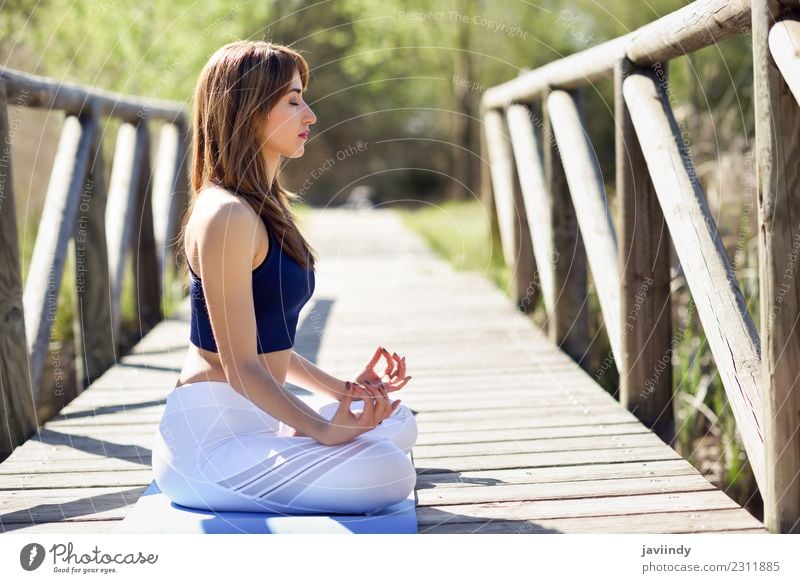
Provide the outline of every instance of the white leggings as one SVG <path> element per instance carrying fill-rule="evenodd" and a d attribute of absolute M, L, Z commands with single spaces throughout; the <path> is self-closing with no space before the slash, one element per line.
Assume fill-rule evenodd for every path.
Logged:
<path fill-rule="evenodd" d="M 416 471 L 407 454 L 416 442 L 417 428 L 413 414 L 401 404 L 394 413 L 375 428 L 342 445 L 326 446 L 309 437 L 289 437 L 290 428 L 265 412 L 225 382 L 204 381 L 178 386 L 168 395 L 164 412 L 153 442 L 152 467 L 158 487 L 173 502 L 183 506 L 215 511 L 269 512 L 285 514 L 373 513 L 407 498 L 416 485 Z M 321 406 L 318 411 L 326 419 L 332 418 L 338 407 L 338 401 Z M 352 401 L 351 411 L 362 410 L 364 401 Z"/>

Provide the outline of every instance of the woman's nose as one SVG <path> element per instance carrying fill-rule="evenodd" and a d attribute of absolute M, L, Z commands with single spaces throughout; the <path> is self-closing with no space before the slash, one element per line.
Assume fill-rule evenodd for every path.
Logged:
<path fill-rule="evenodd" d="M 313 111 L 309 106 L 307 109 L 307 115 L 304 121 L 311 125 L 317 122 L 317 118 Z"/>

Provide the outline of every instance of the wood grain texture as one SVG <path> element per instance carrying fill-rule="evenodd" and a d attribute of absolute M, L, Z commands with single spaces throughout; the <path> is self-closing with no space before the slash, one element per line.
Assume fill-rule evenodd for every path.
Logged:
<path fill-rule="evenodd" d="M 762 356 L 761 376 L 764 405 L 763 415 L 765 438 L 765 481 L 759 483 L 765 502 L 765 523 L 771 532 L 800 533 L 800 391 L 797 386 L 800 379 L 800 277 L 800 164 L 800 109 L 793 89 L 797 87 L 797 44 L 793 46 L 794 55 L 787 54 L 787 47 L 772 41 L 791 34 L 793 43 L 797 41 L 797 22 L 784 20 L 773 25 L 774 20 L 782 18 L 782 10 L 776 2 L 761 2 L 753 7 L 753 40 L 757 181 L 759 213 L 759 271 Z M 778 69 L 777 59 L 783 63 L 783 74 Z"/>
<path fill-rule="evenodd" d="M 630 61 L 621 60 L 615 71 L 616 190 L 618 209 L 619 240 L 618 257 L 620 276 L 620 303 L 621 331 L 619 372 L 620 402 L 639 419 L 669 443 L 675 439 L 672 367 L 664 364 L 670 362 L 673 349 L 670 293 L 669 234 L 622 91 L 623 80 L 637 69 Z M 666 65 L 659 65 L 659 69 L 666 75 Z"/>
<path fill-rule="evenodd" d="M 35 403 L 39 402 L 44 362 L 49 349 L 50 333 L 54 322 L 69 243 L 76 229 L 76 220 L 81 195 L 84 189 L 90 154 L 94 145 L 97 120 L 91 116 L 82 120 L 70 115 L 64 118 L 61 134 L 40 221 L 24 292 L 24 306 L 26 330 L 30 359 L 31 383 Z"/>
<path fill-rule="evenodd" d="M 13 183 L 13 172 L 11 156 L 11 127 L 9 121 L 5 85 L 0 82 L 0 156 L 4 162 L 0 178 L 0 459 L 6 456 L 17 446 L 25 441 L 37 429 L 36 408 L 31 385 L 30 368 L 23 303 L 23 293 L 16 211 Z"/>
<path fill-rule="evenodd" d="M 552 316 L 546 322 L 548 337 L 575 361 L 586 369 L 590 366 L 587 299 L 588 295 L 586 248 L 578 224 L 576 213 L 570 194 L 561 154 L 556 140 L 548 107 L 548 99 L 542 101 L 544 122 L 543 133 L 543 154 L 546 184 L 552 200 L 553 274 L 553 285 L 558 292 Z"/>
<path fill-rule="evenodd" d="M 559 90 L 550 93 L 547 101 L 548 111 L 559 150 L 572 201 L 601 308 L 605 329 L 618 368 L 621 361 L 620 350 L 620 338 L 621 334 L 618 256 L 616 234 L 609 211 L 607 197 L 599 165 L 583 121 L 582 109 L 574 94 Z"/>
<path fill-rule="evenodd" d="M 682 144 L 681 135 L 666 95 L 653 72 L 632 74 L 623 82 L 623 91 L 660 204 L 693 297 L 696 302 L 699 316 L 727 395 L 758 484 L 763 488 L 765 475 L 764 442 L 759 339 L 704 195 L 697 180 L 691 159 Z"/>
<path fill-rule="evenodd" d="M 552 319 L 557 291 L 554 286 L 553 267 L 554 262 L 552 224 L 552 204 L 546 184 L 542 154 L 539 139 L 541 120 L 529 106 L 517 104 L 510 106 L 506 112 L 513 151 L 518 172 L 524 210 L 532 241 L 537 270 L 537 287 L 541 289 L 547 314 Z"/>
<path fill-rule="evenodd" d="M 514 237 L 515 228 L 514 195 L 514 183 L 516 179 L 511 148 L 505 121 L 502 114 L 496 111 L 489 111 L 483 119 L 488 153 L 491 170 L 493 201 L 498 222 L 504 260 L 507 266 L 514 266 L 517 261 Z"/>

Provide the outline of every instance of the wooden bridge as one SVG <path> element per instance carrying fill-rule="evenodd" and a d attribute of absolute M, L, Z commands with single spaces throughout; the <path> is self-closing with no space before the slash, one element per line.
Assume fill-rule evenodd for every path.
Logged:
<path fill-rule="evenodd" d="M 347 378 L 378 342 L 406 355 L 413 380 L 399 395 L 416 412 L 420 435 L 412 454 L 419 475 L 416 489 L 419 532 L 797 532 L 800 529 L 800 294 L 793 279 L 785 290 L 788 261 L 797 261 L 800 116 L 800 29 L 794 13 L 776 2 L 698 1 L 641 29 L 522 75 L 484 93 L 487 208 L 495 209 L 494 235 L 513 269 L 517 304 L 529 301 L 528 284 L 538 282 L 547 313 L 546 332 L 479 274 L 456 272 L 438 258 L 390 210 L 310 212 L 305 228 L 321 259 L 314 298 L 302 315 L 295 349 L 340 378 Z M 188 303 L 162 321 L 160 287 L 174 266 L 174 226 L 186 204 L 186 115 L 174 104 L 137 100 L 0 69 L 0 142 L 7 148 L 6 102 L 62 109 L 67 115 L 28 280 L 22 291 L 10 179 L 0 182 L 0 410 L 7 425 L 0 442 L 10 456 L 0 464 L 0 527 L 7 532 L 111 532 L 151 481 L 149 445 L 188 345 Z M 761 331 L 756 331 L 697 181 L 665 93 L 668 60 L 737 34 L 752 33 L 756 92 Z M 667 444 L 674 437 L 674 420 L 664 417 L 673 395 L 669 368 L 655 379 L 652 372 L 670 348 L 669 266 L 658 232 L 670 235 L 694 299 L 765 503 L 764 525 L 707 481 Z M 87 281 L 75 283 L 82 299 L 81 360 L 88 387 L 58 415 L 39 428 L 34 413 L 51 320 L 52 281 L 61 281 L 68 241 L 74 239 L 77 260 L 88 262 Z M 616 84 L 618 233 L 606 204 L 603 182 L 582 124 L 581 86 L 612 75 Z M 619 401 L 607 393 L 578 365 L 588 343 L 585 301 L 589 266 L 620 377 Z M 126 249 L 133 248 L 141 320 L 149 331 L 132 353 L 114 359 L 114 336 Z M 100 116 L 122 117 L 108 190 L 96 164 Z M 163 122 L 155 172 L 148 167 L 148 124 Z M 92 244 L 77 255 L 81 227 Z"/>

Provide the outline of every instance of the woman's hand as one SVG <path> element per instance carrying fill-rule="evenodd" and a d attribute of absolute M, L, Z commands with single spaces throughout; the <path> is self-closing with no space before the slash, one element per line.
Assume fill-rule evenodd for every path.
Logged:
<path fill-rule="evenodd" d="M 400 400 L 390 401 L 385 391 L 374 390 L 371 397 L 364 399 L 364 410 L 354 412 L 350 409 L 353 393 L 353 385 L 348 380 L 346 392 L 339 402 L 339 406 L 335 414 L 329 421 L 324 432 L 317 440 L 325 445 L 338 445 L 347 442 L 361 434 L 373 429 L 381 422 L 392 414 L 400 404 Z"/>
<path fill-rule="evenodd" d="M 374 386 L 381 386 L 387 393 L 398 390 L 405 386 L 412 376 L 405 376 L 406 370 L 406 364 L 405 357 L 401 357 L 396 353 L 391 354 L 384 348 L 379 346 L 365 368 L 358 376 L 355 382 L 367 387 Z M 382 375 L 378 375 L 375 369 L 382 355 L 387 361 L 387 365 Z"/>

